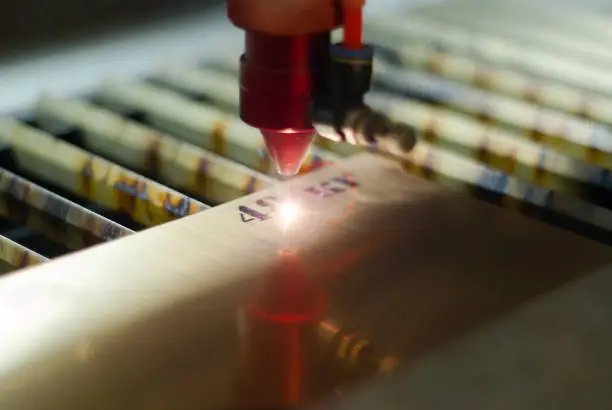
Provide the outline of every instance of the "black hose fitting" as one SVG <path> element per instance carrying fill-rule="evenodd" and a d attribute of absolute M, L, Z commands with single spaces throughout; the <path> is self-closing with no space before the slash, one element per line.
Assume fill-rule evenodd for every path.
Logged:
<path fill-rule="evenodd" d="M 330 98 L 331 110 L 333 117 L 333 124 L 338 134 L 346 140 L 343 130 L 348 114 L 364 107 L 364 97 L 371 87 L 374 51 L 372 47 L 365 45 L 360 50 L 353 50 L 344 48 L 341 44 L 333 44 L 330 49 L 331 68 L 330 71 Z"/>

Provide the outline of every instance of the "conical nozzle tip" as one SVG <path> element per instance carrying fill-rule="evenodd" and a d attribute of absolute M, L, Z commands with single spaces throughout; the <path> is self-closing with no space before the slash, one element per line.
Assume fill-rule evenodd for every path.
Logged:
<path fill-rule="evenodd" d="M 279 174 L 285 176 L 295 176 L 300 170 L 309 148 L 316 133 L 314 129 L 310 130 L 284 130 L 280 131 L 274 130 L 261 130 L 267 148 Z"/>

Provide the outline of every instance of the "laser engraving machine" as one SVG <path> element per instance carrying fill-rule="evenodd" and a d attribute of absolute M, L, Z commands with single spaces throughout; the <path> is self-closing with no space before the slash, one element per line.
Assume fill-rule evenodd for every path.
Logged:
<path fill-rule="evenodd" d="M 368 1 L 364 10 L 363 39 L 373 51 L 369 90 L 362 103 L 345 110 L 309 110 L 297 88 L 271 90 L 272 101 L 261 97 L 262 76 L 280 75 L 274 53 L 253 54 L 260 41 L 297 43 L 251 32 L 245 55 L 244 33 L 229 22 L 225 3 L 157 2 L 88 3 L 86 7 L 66 2 L 15 5 L 2 47 L 0 110 L 0 402 L 1 410 L 216 409 L 492 409 L 607 409 L 612 400 L 609 348 L 612 343 L 612 195 L 612 78 L 608 11 L 595 1 L 529 3 L 522 0 L 425 2 Z M 268 155 L 259 128 L 268 140 L 287 128 L 300 129 L 311 146 L 291 167 L 301 169 L 290 181 L 277 176 L 279 154 Z M 395 138 L 364 138 L 372 129 L 358 122 L 354 110 L 376 117 Z M 300 124 L 282 124 L 276 110 L 311 115 Z M 284 79 L 311 85 L 300 70 Z"/>

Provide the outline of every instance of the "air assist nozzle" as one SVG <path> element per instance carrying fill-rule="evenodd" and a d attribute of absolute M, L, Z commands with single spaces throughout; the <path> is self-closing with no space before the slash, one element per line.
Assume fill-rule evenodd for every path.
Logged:
<path fill-rule="evenodd" d="M 309 148 L 316 133 L 315 129 L 303 130 L 290 130 L 261 130 L 266 146 L 279 174 L 286 176 L 295 176 L 300 170 Z"/>

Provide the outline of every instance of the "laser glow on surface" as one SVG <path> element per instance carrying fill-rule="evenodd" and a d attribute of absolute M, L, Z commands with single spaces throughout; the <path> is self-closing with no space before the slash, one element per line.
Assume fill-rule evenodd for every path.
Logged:
<path fill-rule="evenodd" d="M 280 211 L 279 213 L 283 224 L 283 228 L 286 230 L 292 223 L 297 217 L 299 213 L 299 209 L 298 205 L 293 202 L 289 201 L 284 201 L 280 206 Z"/>

